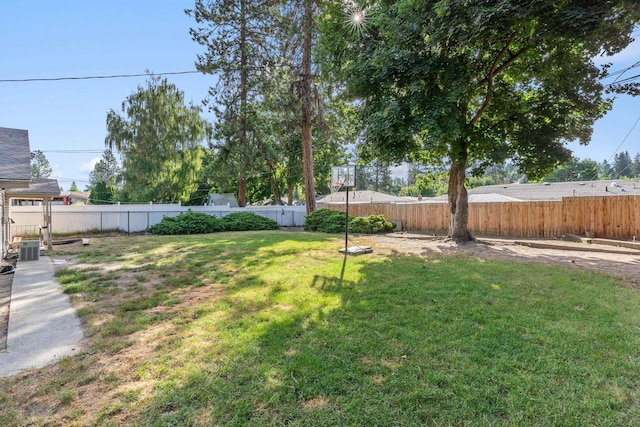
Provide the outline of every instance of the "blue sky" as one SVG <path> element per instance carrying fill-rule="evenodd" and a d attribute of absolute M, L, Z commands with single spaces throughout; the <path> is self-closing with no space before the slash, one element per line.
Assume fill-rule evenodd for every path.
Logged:
<path fill-rule="evenodd" d="M 147 69 L 157 73 L 194 70 L 196 55 L 204 50 L 189 37 L 189 29 L 194 23 L 193 19 L 184 14 L 183 9 L 193 7 L 194 0 L 112 0 L 107 2 L 91 0 L 0 0 L 0 80 L 15 79 L 95 76 L 144 73 Z M 66 191 L 74 180 L 80 189 L 84 189 L 89 173 L 105 148 L 106 116 L 110 108 L 119 111 L 125 98 L 146 82 L 146 77 L 44 82 L 0 82 L 0 126 L 29 130 L 31 150 L 43 150 L 53 167 L 53 176 Z M 585 148 L 574 143 L 570 146 L 578 157 L 597 160 L 610 159 L 618 151 L 640 152 L 640 123 L 631 133 L 623 144 L 619 146 L 640 116 L 640 100 L 624 96 L 617 99 L 613 110 L 596 124 L 591 144 Z M 186 100 L 199 104 L 205 97 L 214 77 L 200 74 L 167 76 L 185 95 Z M 613 72 L 640 61 L 640 40 L 612 60 Z M 638 74 L 640 67 L 627 72 L 626 77 Z M 213 121 L 213 116 L 205 110 L 204 117 Z"/>

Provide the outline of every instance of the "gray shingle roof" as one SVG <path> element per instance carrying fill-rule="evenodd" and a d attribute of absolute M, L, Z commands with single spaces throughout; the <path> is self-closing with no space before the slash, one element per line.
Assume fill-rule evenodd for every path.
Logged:
<path fill-rule="evenodd" d="M 7 197 L 20 198 L 48 198 L 58 196 L 60 192 L 58 181 L 55 179 L 32 179 L 28 188 L 15 188 L 7 189 L 6 192 Z"/>
<path fill-rule="evenodd" d="M 601 180 L 596 181 L 554 182 L 549 183 L 511 184 L 484 186 L 474 188 L 467 190 L 471 201 L 471 196 L 482 195 L 499 195 L 518 200 L 529 201 L 560 200 L 564 197 L 609 196 L 633 195 L 640 196 L 640 183 L 631 181 L 617 180 Z M 435 199 L 447 200 L 447 196 L 441 196 Z M 473 201 L 488 201 L 479 199 Z"/>
<path fill-rule="evenodd" d="M 362 191 L 349 191 L 349 204 L 358 203 L 411 203 L 412 201 L 406 198 L 396 196 L 368 190 Z M 339 191 L 326 196 L 321 199 L 317 200 L 317 204 L 345 203 L 346 197 L 346 191 Z"/>
<path fill-rule="evenodd" d="M 29 182 L 31 178 L 31 159 L 28 132 L 25 130 L 6 128 L 0 127 L 0 181 L 11 182 L 18 185 L 21 181 L 25 184 Z"/>

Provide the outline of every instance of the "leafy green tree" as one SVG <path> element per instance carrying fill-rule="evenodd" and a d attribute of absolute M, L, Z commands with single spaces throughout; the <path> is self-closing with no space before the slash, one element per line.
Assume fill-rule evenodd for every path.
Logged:
<path fill-rule="evenodd" d="M 357 102 L 368 157 L 401 162 L 411 153 L 423 148 L 435 159 L 446 159 L 450 164 L 448 194 L 451 220 L 449 234 L 457 243 L 473 239 L 468 230 L 468 198 L 465 186 L 467 168 L 471 165 L 486 166 L 511 158 L 520 171 L 535 179 L 570 157 L 570 151 L 563 145 L 568 141 L 588 142 L 592 132 L 592 124 L 610 108 L 611 100 L 604 97 L 600 80 L 607 72 L 595 66 L 592 57 L 617 53 L 629 44 L 633 30 L 640 17 L 640 3 L 634 0 L 589 1 L 579 0 L 516 1 L 512 0 L 407 0 L 365 3 L 371 6 L 345 8 L 345 1 L 329 1 L 321 22 L 321 42 L 325 57 L 323 69 L 345 85 L 345 94 Z"/>
<path fill-rule="evenodd" d="M 598 175 L 600 179 L 608 179 L 613 177 L 613 169 L 611 165 L 609 164 L 607 160 L 603 160 L 603 162 L 599 164 L 598 165 Z"/>
<path fill-rule="evenodd" d="M 73 191 L 75 192 L 79 191 L 78 187 L 75 181 L 72 181 L 72 183 L 70 187 L 69 191 Z"/>
<path fill-rule="evenodd" d="M 637 153 L 634 158 L 633 167 L 633 176 L 636 178 L 640 178 L 640 153 Z"/>
<path fill-rule="evenodd" d="M 36 150 L 31 152 L 31 178 L 38 179 L 45 179 L 51 177 L 52 169 L 49 162 L 44 153 L 40 150 Z"/>
<path fill-rule="evenodd" d="M 357 167 L 356 180 L 357 190 L 370 190 L 387 193 L 392 193 L 392 181 L 391 172 L 389 164 L 377 161 L 370 162 L 371 163 Z"/>
<path fill-rule="evenodd" d="M 424 174 L 417 175 L 416 180 L 416 186 L 420 189 L 420 193 L 422 196 L 431 197 L 447 194 L 447 175 L 446 171 L 440 168 L 432 168 Z"/>
<path fill-rule="evenodd" d="M 490 177 L 495 184 L 502 184 L 516 182 L 520 178 L 516 168 L 513 163 L 508 161 L 501 163 L 495 163 L 487 167 L 484 172 L 484 177 Z"/>
<path fill-rule="evenodd" d="M 201 206 L 206 204 L 209 199 L 209 194 L 217 192 L 217 188 L 213 181 L 213 177 L 215 176 L 215 153 L 211 150 L 205 150 L 203 154 L 202 163 L 202 167 L 198 174 L 197 185 L 197 189 L 191 193 L 189 200 L 184 204 L 191 206 Z"/>
<path fill-rule="evenodd" d="M 122 196 L 132 201 L 176 202 L 189 200 L 190 194 L 197 189 L 199 172 L 202 166 L 202 158 L 204 150 L 201 144 L 210 136 L 210 128 L 207 122 L 200 117 L 201 109 L 193 104 L 186 106 L 184 102 L 184 94 L 164 78 L 150 76 L 145 87 L 140 86 L 123 103 L 123 116 L 111 109 L 107 116 L 107 136 L 105 141 L 108 148 L 119 150 L 122 160 Z"/>
<path fill-rule="evenodd" d="M 117 160 L 111 149 L 106 149 L 103 153 L 101 158 L 95 165 L 93 171 L 90 172 L 89 177 L 89 187 L 92 188 L 99 182 L 103 182 L 107 186 L 116 184 L 121 173 L 122 172 Z"/>
<path fill-rule="evenodd" d="M 116 193 L 115 186 L 111 185 L 107 185 L 104 181 L 99 181 L 91 188 L 89 199 L 89 203 L 93 205 L 97 205 L 112 204 L 115 200 Z"/>
<path fill-rule="evenodd" d="M 627 151 L 616 154 L 614 157 L 613 172 L 613 178 L 630 178 L 634 176 L 633 163 L 630 156 L 628 151 Z"/>
<path fill-rule="evenodd" d="M 571 157 L 568 161 L 560 165 L 551 173 L 542 178 L 541 181 L 554 182 L 585 181 L 595 180 L 598 176 L 597 166 L 597 162 L 589 159 L 581 160 L 576 157 Z"/>
<path fill-rule="evenodd" d="M 410 186 L 415 184 L 418 175 L 422 175 L 426 174 L 429 170 L 429 166 L 417 163 L 410 163 L 408 167 L 408 185 Z"/>
<path fill-rule="evenodd" d="M 467 181 L 466 186 L 469 188 L 474 188 L 482 186 L 495 185 L 496 183 L 492 177 L 488 176 L 482 176 L 478 177 L 476 176 L 472 176 L 468 178 L 467 177 Z"/>

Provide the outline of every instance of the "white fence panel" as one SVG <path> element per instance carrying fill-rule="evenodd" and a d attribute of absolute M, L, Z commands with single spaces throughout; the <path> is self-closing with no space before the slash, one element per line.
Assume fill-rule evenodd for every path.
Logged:
<path fill-rule="evenodd" d="M 117 230 L 127 232 L 140 232 L 159 222 L 166 216 L 172 217 L 188 211 L 201 212 L 221 218 L 229 213 L 247 211 L 272 219 L 277 222 L 283 227 L 302 227 L 306 216 L 306 210 L 304 206 L 278 206 L 235 208 L 220 206 L 182 206 L 178 204 L 138 204 L 136 205 L 105 205 L 71 206 L 53 205 L 51 210 L 52 232 L 61 234 L 79 232 Z M 12 236 L 39 232 L 39 227 L 45 224 L 42 206 L 10 206 L 10 216 L 15 222 L 12 226 Z"/>

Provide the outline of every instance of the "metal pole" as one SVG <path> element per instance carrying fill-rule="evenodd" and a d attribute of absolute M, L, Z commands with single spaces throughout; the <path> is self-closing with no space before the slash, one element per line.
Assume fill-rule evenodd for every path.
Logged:
<path fill-rule="evenodd" d="M 345 219 L 345 255 L 346 257 L 348 246 L 348 208 L 349 192 L 349 188 L 347 185 L 346 190 L 346 198 Z"/>
<path fill-rule="evenodd" d="M 47 236 L 48 234 L 47 241 L 47 248 L 50 252 L 52 249 L 52 217 L 51 219 L 52 211 L 52 199 L 50 198 L 46 201 L 47 205 Z"/>

